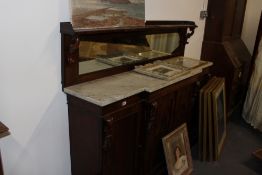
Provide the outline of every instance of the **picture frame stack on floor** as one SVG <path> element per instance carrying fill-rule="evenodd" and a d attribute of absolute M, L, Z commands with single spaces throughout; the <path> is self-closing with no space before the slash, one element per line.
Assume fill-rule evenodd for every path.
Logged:
<path fill-rule="evenodd" d="M 212 77 L 207 83 L 200 91 L 199 98 L 199 154 L 200 160 L 205 161 L 215 161 L 219 159 L 226 136 L 226 104 L 225 79 L 217 77 Z"/>

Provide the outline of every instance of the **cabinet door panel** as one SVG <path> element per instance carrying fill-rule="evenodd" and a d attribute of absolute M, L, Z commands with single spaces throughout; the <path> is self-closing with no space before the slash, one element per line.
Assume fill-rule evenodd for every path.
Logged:
<path fill-rule="evenodd" d="M 145 174 L 150 175 L 162 174 L 165 170 L 165 158 L 162 141 L 162 138 L 174 130 L 178 127 L 183 123 L 188 123 L 193 116 L 192 110 L 194 105 L 194 88 L 195 84 L 193 82 L 192 84 L 182 88 L 178 89 L 175 91 L 171 91 L 167 95 L 161 96 L 151 102 L 147 113 L 148 124 L 149 128 L 150 128 L 146 134 L 146 141 L 145 164 Z"/>
<path fill-rule="evenodd" d="M 137 104 L 116 112 L 106 117 L 107 121 L 105 125 L 105 135 L 104 144 L 106 148 L 104 151 L 104 174 L 109 175 L 131 175 L 138 174 L 138 170 L 137 165 L 140 158 L 140 154 L 139 149 L 141 149 L 141 145 L 140 141 L 141 141 L 140 135 L 141 125 L 141 120 L 143 120 L 142 109 L 141 104 Z"/>
<path fill-rule="evenodd" d="M 175 93 L 175 105 L 173 108 L 172 115 L 172 119 L 170 123 L 170 128 L 173 129 L 177 128 L 178 127 L 182 124 L 189 121 L 192 115 L 193 99 L 193 85 L 190 85 L 186 87 L 178 90 Z"/>
<path fill-rule="evenodd" d="M 165 162 L 165 158 L 163 152 L 164 154 L 162 143 L 162 137 L 167 133 L 168 129 L 168 124 L 170 120 L 171 111 L 173 103 L 173 99 L 174 99 L 172 94 L 168 94 L 149 103 L 147 113 L 147 122 L 148 124 L 146 134 L 145 152 L 144 169 L 144 174 L 153 174 L 156 172 L 160 171 L 160 170 Z"/>
<path fill-rule="evenodd" d="M 176 92 L 175 98 L 176 104 L 174 108 L 173 115 L 174 115 L 173 119 L 174 120 L 169 123 L 173 126 L 170 126 L 171 130 L 171 131 L 178 127 L 183 123 L 187 123 L 187 127 L 189 136 L 190 144 L 195 143 L 197 140 L 198 126 L 198 105 L 199 107 L 198 98 L 198 93 L 197 87 L 195 83 L 193 83 L 185 88 L 181 89 Z"/>

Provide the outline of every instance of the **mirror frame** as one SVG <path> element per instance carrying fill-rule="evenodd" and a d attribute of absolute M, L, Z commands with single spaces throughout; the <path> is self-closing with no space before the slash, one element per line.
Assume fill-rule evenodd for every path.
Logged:
<path fill-rule="evenodd" d="M 66 87 L 80 83 L 116 74 L 134 69 L 135 66 L 140 65 L 146 64 L 152 62 L 156 60 L 161 60 L 176 56 L 183 56 L 184 54 L 185 46 L 188 40 L 194 33 L 195 28 L 197 27 L 194 22 L 190 21 L 147 21 L 145 25 L 146 26 L 132 27 L 106 28 L 100 29 L 73 29 L 71 22 L 60 22 L 61 42 L 61 58 L 62 84 L 62 88 Z M 156 58 L 137 63 L 119 66 L 94 72 L 79 75 L 79 48 L 80 40 L 93 41 L 101 41 L 105 42 L 110 40 L 111 38 L 120 37 L 125 37 L 135 35 L 162 34 L 160 33 L 178 33 L 180 39 L 178 48 L 170 55 Z"/>

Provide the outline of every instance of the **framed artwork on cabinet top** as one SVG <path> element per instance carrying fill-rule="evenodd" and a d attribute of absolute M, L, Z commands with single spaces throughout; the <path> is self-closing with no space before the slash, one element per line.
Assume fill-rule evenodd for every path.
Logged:
<path fill-rule="evenodd" d="M 145 4 L 144 0 L 71 0 L 71 4 L 72 22 L 74 28 L 79 29 L 84 28 L 86 29 L 99 28 L 126 27 L 135 26 L 145 26 Z"/>

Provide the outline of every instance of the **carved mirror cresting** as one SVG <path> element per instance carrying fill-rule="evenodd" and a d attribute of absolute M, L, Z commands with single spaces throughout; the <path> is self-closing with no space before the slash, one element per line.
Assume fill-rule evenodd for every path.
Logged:
<path fill-rule="evenodd" d="M 68 22 L 61 23 L 60 29 L 62 36 L 62 80 L 63 87 L 70 86 L 79 83 L 92 80 L 119 73 L 132 70 L 135 66 L 149 63 L 157 60 L 161 60 L 177 56 L 182 56 L 189 37 L 193 34 L 196 27 L 195 23 L 190 21 L 148 21 L 144 26 L 122 27 L 91 29 L 90 28 L 84 29 L 77 29 L 73 28 L 72 24 Z"/>

